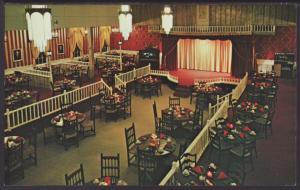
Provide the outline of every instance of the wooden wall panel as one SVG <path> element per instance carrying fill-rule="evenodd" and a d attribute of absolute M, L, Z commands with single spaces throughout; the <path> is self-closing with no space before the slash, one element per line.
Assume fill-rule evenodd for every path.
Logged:
<path fill-rule="evenodd" d="M 270 25 L 268 24 L 283 25 L 296 25 L 296 9 L 294 5 L 265 3 L 258 3 L 256 4 L 230 4 L 232 5 L 224 4 L 214 4 L 210 5 L 210 17 L 209 24 L 213 26 L 214 25 L 242 25 L 257 24 L 261 25 L 263 24 Z"/>

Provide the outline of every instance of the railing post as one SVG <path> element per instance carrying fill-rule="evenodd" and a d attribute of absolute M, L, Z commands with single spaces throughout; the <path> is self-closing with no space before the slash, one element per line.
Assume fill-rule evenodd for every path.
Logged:
<path fill-rule="evenodd" d="M 209 103 L 208 110 L 208 117 L 210 120 L 211 116 L 211 103 Z"/>
<path fill-rule="evenodd" d="M 151 64 L 149 62 L 148 67 L 148 74 L 150 74 L 151 68 Z"/>
<path fill-rule="evenodd" d="M 136 77 L 136 69 L 134 67 L 133 72 L 134 80 Z"/>
<path fill-rule="evenodd" d="M 67 93 L 65 89 L 63 93 L 64 99 L 64 103 L 67 103 L 67 97 L 66 93 Z"/>
<path fill-rule="evenodd" d="M 6 111 L 7 119 L 7 128 L 9 131 L 10 125 L 10 120 L 9 113 L 9 109 L 7 107 Z"/>

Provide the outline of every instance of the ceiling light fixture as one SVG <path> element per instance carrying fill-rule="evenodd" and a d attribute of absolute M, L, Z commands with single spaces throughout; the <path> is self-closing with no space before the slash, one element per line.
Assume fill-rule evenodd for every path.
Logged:
<path fill-rule="evenodd" d="M 172 11 L 170 6 L 166 5 L 164 8 L 164 9 L 161 16 L 162 20 L 162 27 L 166 33 L 167 34 L 169 34 L 173 26 L 173 18 Z"/>
<path fill-rule="evenodd" d="M 121 10 L 119 12 L 119 31 L 121 32 L 124 39 L 124 40 L 128 40 L 130 33 L 131 31 L 132 33 L 132 13 L 131 9 L 129 5 L 121 5 Z"/>
<path fill-rule="evenodd" d="M 51 39 L 52 38 L 51 23 L 51 9 L 47 8 L 47 6 L 43 5 L 32 5 L 32 7 L 25 10 L 26 14 L 27 25 L 29 37 L 29 40 L 34 41 L 35 46 L 39 49 L 40 52 L 45 52 L 45 49 L 47 45 L 47 41 Z"/>

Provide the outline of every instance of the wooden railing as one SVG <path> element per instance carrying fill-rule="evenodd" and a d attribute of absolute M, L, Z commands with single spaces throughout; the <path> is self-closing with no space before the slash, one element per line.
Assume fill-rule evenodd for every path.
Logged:
<path fill-rule="evenodd" d="M 119 88 L 117 89 L 121 90 L 121 88 L 126 88 L 126 83 L 121 80 L 116 74 L 115 76 L 115 88 Z"/>
<path fill-rule="evenodd" d="M 209 84 L 212 83 L 210 84 L 216 83 L 220 83 L 233 84 L 237 84 L 239 83 L 241 79 L 237 78 L 225 77 L 217 77 L 219 78 L 203 79 L 194 79 L 194 84 L 196 84 L 200 82 L 204 82 Z"/>
<path fill-rule="evenodd" d="M 51 88 L 50 83 L 51 82 L 53 81 L 52 77 L 52 73 L 49 71 L 45 71 L 33 69 L 28 69 L 20 72 L 24 73 L 23 74 L 30 78 L 30 80 L 29 85 L 33 87 Z"/>
<path fill-rule="evenodd" d="M 134 69 L 125 73 L 120 73 L 122 74 L 115 75 L 115 86 L 116 88 L 120 88 L 121 86 L 126 87 L 126 84 L 142 77 L 147 75 L 151 75 L 167 77 L 168 79 L 169 80 L 173 82 L 178 83 L 178 77 L 170 74 L 169 71 L 159 70 L 151 70 L 150 64 L 147 66 L 136 69 Z"/>
<path fill-rule="evenodd" d="M 16 128 L 36 120 L 40 118 L 54 113 L 60 111 L 60 102 L 65 99 L 66 100 L 71 99 L 75 105 L 76 104 L 83 101 L 87 99 L 91 96 L 95 96 L 99 93 L 99 89 L 104 89 L 107 94 L 112 94 L 112 88 L 110 87 L 101 79 L 101 81 L 96 82 L 68 92 L 64 92 L 64 93 L 35 103 L 19 108 L 15 110 L 11 110 L 7 109 L 5 113 L 6 122 L 6 126 L 5 131 L 9 131 Z"/>
<path fill-rule="evenodd" d="M 220 117 L 227 117 L 228 102 L 226 99 L 226 101 L 222 103 L 221 107 L 219 109 L 210 120 L 208 120 L 205 126 L 188 147 L 185 151 L 185 153 L 197 154 L 197 160 L 198 162 L 210 142 L 209 133 L 209 128 L 214 126 L 215 124 L 215 120 L 219 118 Z M 176 186 L 176 182 L 175 175 L 178 172 L 180 172 L 179 166 L 179 162 L 177 161 L 172 163 L 172 167 L 165 177 L 162 180 L 159 185 L 162 186 Z"/>
<path fill-rule="evenodd" d="M 226 118 L 227 116 L 227 112 L 229 105 L 229 96 L 231 95 L 235 97 L 235 98 L 240 97 L 246 87 L 248 78 L 248 73 L 246 73 L 244 77 L 240 81 L 236 88 L 230 93 L 224 96 L 220 97 L 218 96 L 217 100 L 217 104 L 213 106 L 209 105 L 209 110 L 214 109 L 210 111 L 211 117 L 209 114 L 209 118 L 206 123 L 206 124 L 201 131 L 192 142 L 185 151 L 185 153 L 189 153 L 198 155 L 197 156 L 197 161 L 200 161 L 199 160 L 206 149 L 210 142 L 209 133 L 209 128 L 215 126 L 215 120 L 221 117 Z M 175 175 L 179 170 L 179 162 L 177 161 L 172 163 L 172 167 L 170 170 L 162 180 L 159 185 L 162 186 L 177 186 L 176 182 Z"/>
<path fill-rule="evenodd" d="M 236 87 L 229 93 L 225 95 L 220 97 L 218 94 L 217 99 L 217 103 L 215 105 L 211 105 L 211 103 L 209 103 L 208 110 L 208 118 L 211 118 L 217 111 L 221 106 L 223 102 L 227 100 L 228 100 L 228 102 L 231 95 L 233 99 L 239 99 L 239 98 L 242 94 L 247 85 L 248 75 L 248 73 L 246 73 L 244 77 L 240 81 Z"/>
<path fill-rule="evenodd" d="M 170 34 L 191 34 L 208 35 L 206 34 L 213 35 L 242 35 L 261 34 L 275 34 L 275 29 L 277 28 L 273 25 L 251 25 L 231 26 L 200 26 L 194 25 L 192 26 L 173 26 L 170 32 Z M 148 31 L 153 32 L 157 32 L 164 33 L 163 28 L 162 30 L 161 26 L 155 25 L 148 25 Z"/>

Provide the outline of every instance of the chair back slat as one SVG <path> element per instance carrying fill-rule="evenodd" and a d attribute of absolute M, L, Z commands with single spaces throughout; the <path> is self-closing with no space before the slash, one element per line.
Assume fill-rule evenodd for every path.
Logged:
<path fill-rule="evenodd" d="M 154 179 L 154 175 L 156 174 L 157 170 L 157 161 L 154 150 L 152 149 L 148 150 L 142 149 L 137 148 L 138 167 L 138 175 L 139 185 L 153 185 Z"/>
<path fill-rule="evenodd" d="M 180 105 L 180 97 L 170 97 L 169 95 L 169 107 L 181 106 Z"/>
<path fill-rule="evenodd" d="M 102 152 L 101 154 L 101 164 L 100 177 L 102 178 L 107 177 L 111 177 L 113 185 L 114 184 L 118 181 L 118 180 L 120 177 L 120 157 L 118 152 L 117 156 L 104 156 Z"/>
<path fill-rule="evenodd" d="M 194 164 L 195 167 L 196 165 L 196 154 L 185 153 L 181 155 L 179 161 L 180 170 L 183 171 L 186 169 L 190 169 L 192 164 Z"/>
<path fill-rule="evenodd" d="M 80 164 L 80 168 L 76 170 L 69 174 L 65 174 L 65 178 L 66 186 L 81 186 L 85 184 L 84 173 L 83 166 L 84 165 Z"/>

